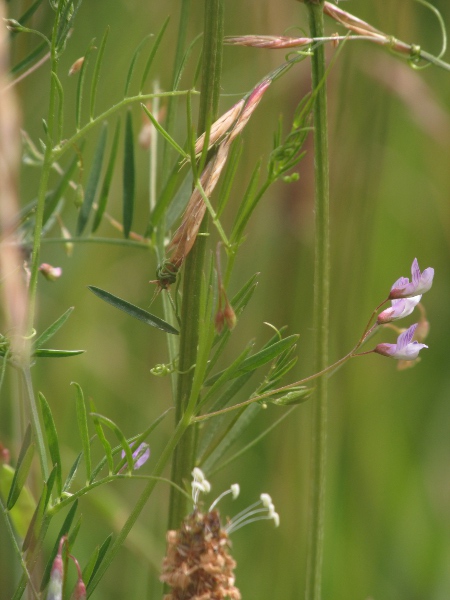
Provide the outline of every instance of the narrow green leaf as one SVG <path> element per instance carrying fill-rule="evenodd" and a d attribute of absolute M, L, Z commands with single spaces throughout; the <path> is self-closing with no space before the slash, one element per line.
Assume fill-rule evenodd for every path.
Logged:
<path fill-rule="evenodd" d="M 56 470 L 54 467 L 45 483 L 44 481 L 42 493 L 30 524 L 21 549 L 25 552 L 29 547 L 34 548 L 36 542 L 41 536 L 43 527 L 47 528 L 44 518 L 48 504 L 50 500 L 52 491 L 56 477 Z"/>
<path fill-rule="evenodd" d="M 165 224 L 166 230 L 170 230 L 176 221 L 185 209 L 192 193 L 193 185 L 193 176 L 191 168 L 186 175 L 183 181 L 173 197 L 173 198 L 167 210 L 166 215 Z"/>
<path fill-rule="evenodd" d="M 219 219 L 228 202 L 238 165 L 239 164 L 243 149 L 243 145 L 241 137 L 238 137 L 233 143 L 227 161 L 227 166 L 223 178 L 217 209 L 217 216 Z"/>
<path fill-rule="evenodd" d="M 68 350 L 50 349 L 46 349 L 40 348 L 35 350 L 33 356 L 40 358 L 61 358 L 75 356 L 81 354 L 85 352 L 85 350 Z"/>
<path fill-rule="evenodd" d="M 271 432 L 274 429 L 285 419 L 290 416 L 292 412 L 296 407 L 294 406 L 289 410 L 284 413 L 280 418 L 273 423 L 265 430 L 242 448 L 237 452 L 214 468 L 213 467 L 214 465 L 212 460 L 209 469 L 208 474 L 211 475 L 216 473 L 223 468 L 242 456 L 246 452 L 252 448 Z"/>
<path fill-rule="evenodd" d="M 28 527 L 36 507 L 36 502 L 28 486 L 24 485 L 17 501 L 13 508 L 8 512 L 8 516 L 12 523 L 17 533 L 21 538 L 25 537 Z M 0 496 L 3 500 L 7 498 L 14 478 L 15 470 L 9 465 L 4 463 L 0 465 Z"/>
<path fill-rule="evenodd" d="M 230 237 L 230 243 L 235 244 L 239 243 L 243 234 L 244 230 L 251 215 L 262 195 L 261 193 L 257 193 L 256 190 L 259 178 L 261 165 L 261 161 L 258 161 L 253 172 L 237 214 L 235 220 Z"/>
<path fill-rule="evenodd" d="M 164 22 L 161 28 L 158 33 L 154 43 L 151 50 L 149 57 L 145 66 L 141 81 L 140 88 L 140 94 L 142 93 L 146 82 L 147 77 L 155 57 L 170 19 L 169 15 Z"/>
<path fill-rule="evenodd" d="M 36 11 L 42 2 L 44 0 L 35 0 L 35 2 L 17 19 L 18 21 L 21 25 L 25 25 L 31 17 Z"/>
<path fill-rule="evenodd" d="M 90 402 L 91 408 L 91 414 L 97 434 L 98 438 L 104 449 L 108 467 L 109 475 L 113 474 L 114 470 L 113 458 L 111 446 L 107 439 L 105 435 L 101 424 L 99 420 L 95 411 L 95 407 L 94 403 L 91 398 Z M 91 477 L 90 483 L 92 480 L 92 474 Z"/>
<path fill-rule="evenodd" d="M 151 36 L 153 34 L 148 34 L 139 44 L 136 49 L 133 55 L 127 75 L 124 93 L 124 97 L 127 97 L 128 92 L 136 61 L 141 51 L 143 46 Z"/>
<path fill-rule="evenodd" d="M 73 311 L 75 307 L 71 307 L 60 317 L 50 326 L 34 341 L 33 346 L 35 349 L 39 348 L 50 339 L 51 339 L 56 332 L 63 326 Z"/>
<path fill-rule="evenodd" d="M 127 470 L 131 473 L 133 469 L 134 462 L 133 458 L 133 454 L 124 434 L 114 421 L 104 416 L 97 413 L 91 413 L 91 416 L 96 418 L 99 422 L 106 426 L 114 432 L 122 448 L 125 453 L 127 464 Z"/>
<path fill-rule="evenodd" d="M 66 191 L 69 185 L 74 172 L 78 163 L 79 158 L 76 154 L 64 172 L 56 188 L 46 198 L 43 220 L 43 225 L 45 225 L 56 209 L 61 198 Z"/>
<path fill-rule="evenodd" d="M 103 300 L 116 308 L 125 312 L 129 315 L 152 326 L 169 333 L 179 335 L 178 331 L 168 323 L 148 312 L 118 297 L 95 286 L 88 286 L 89 289 L 96 295 Z"/>
<path fill-rule="evenodd" d="M 77 521 L 72 529 L 69 533 L 68 538 L 68 543 L 69 547 L 73 547 L 74 544 L 79 532 L 81 526 L 82 520 L 82 515 L 80 515 Z"/>
<path fill-rule="evenodd" d="M 83 101 L 84 82 L 86 73 L 89 59 L 89 55 L 94 47 L 95 38 L 93 38 L 90 43 L 86 52 L 84 56 L 84 59 L 79 75 L 76 98 L 76 108 L 75 112 L 76 128 L 78 132 L 81 127 L 82 99 Z"/>
<path fill-rule="evenodd" d="M 43 394 L 40 391 L 38 395 L 40 401 L 47 442 L 48 447 L 53 466 L 56 470 L 56 491 L 58 498 L 61 496 L 62 488 L 62 475 L 61 460 L 57 432 L 52 413 L 49 405 Z"/>
<path fill-rule="evenodd" d="M 106 207 L 113 175 L 114 173 L 114 168 L 117 155 L 119 139 L 120 139 L 120 119 L 116 125 L 111 151 L 111 152 L 98 201 L 98 206 L 93 223 L 92 232 L 95 232 L 100 224 Z"/>
<path fill-rule="evenodd" d="M 44 41 L 39 45 L 32 51 L 23 59 L 18 63 L 12 67 L 10 71 L 12 75 L 16 75 L 27 68 L 44 50 L 48 48 L 48 44 Z"/>
<path fill-rule="evenodd" d="M 89 579 L 87 587 L 89 592 L 89 584 L 92 579 L 100 566 L 102 562 L 111 543 L 113 534 L 111 533 L 105 540 L 100 548 L 98 552 L 98 557 Z"/>
<path fill-rule="evenodd" d="M 34 451 L 34 445 L 32 442 L 31 424 L 27 426 L 18 459 L 13 479 L 6 504 L 7 509 L 11 510 L 14 506 L 26 481 L 30 469 Z"/>
<path fill-rule="evenodd" d="M 110 29 L 111 27 L 107 26 L 101 42 L 96 61 L 93 74 L 91 86 L 90 107 L 90 119 L 92 120 L 94 116 L 95 105 L 97 89 L 99 80 L 100 69 L 102 62 L 104 54 L 106 43 Z"/>
<path fill-rule="evenodd" d="M 150 434 L 173 408 L 171 407 L 159 416 L 145 431 L 140 434 L 127 439 L 127 443 L 131 446 L 131 444 L 137 447 L 143 442 L 145 442 Z M 106 458 L 103 458 L 95 468 L 92 473 L 91 482 L 95 480 L 98 474 L 106 463 Z M 126 462 L 126 457 L 124 457 L 116 466 L 113 473 L 116 474 L 122 469 Z M 115 456 L 122 448 L 121 444 L 112 449 L 112 455 Z"/>
<path fill-rule="evenodd" d="M 82 572 L 83 580 L 85 582 L 89 582 L 98 559 L 99 553 L 99 546 L 96 546 Z"/>
<path fill-rule="evenodd" d="M 238 376 L 246 372 L 252 371 L 266 364 L 278 356 L 282 352 L 293 344 L 298 340 L 299 336 L 295 334 L 281 340 L 264 349 L 252 356 L 248 358 L 243 362 L 238 370 L 234 373 L 233 378 Z M 212 377 L 205 382 L 205 386 L 213 385 L 219 378 L 222 374 L 224 372 L 222 371 Z"/>
<path fill-rule="evenodd" d="M 128 238 L 131 229 L 133 217 L 135 196 L 135 174 L 134 151 L 134 140 L 131 111 L 129 110 L 126 116 L 125 136 L 124 145 L 123 174 L 123 231 L 125 238 Z"/>
<path fill-rule="evenodd" d="M 83 456 L 83 452 L 80 452 L 71 467 L 62 489 L 62 493 L 69 492 L 71 486 L 76 475 L 78 468 L 79 465 Z"/>
<path fill-rule="evenodd" d="M 101 172 L 107 136 L 108 125 L 106 121 L 102 127 L 96 149 L 94 155 L 91 169 L 85 191 L 83 203 L 80 210 L 77 223 L 77 234 L 78 236 L 82 234 L 89 218 L 94 201 Z"/>
<path fill-rule="evenodd" d="M 57 536 L 56 535 L 55 543 L 51 552 L 48 559 L 41 582 L 40 589 L 41 593 L 45 589 L 49 581 L 51 572 L 52 565 L 58 551 L 59 544 L 62 537 L 68 534 L 78 506 L 78 500 L 75 500 L 70 509 L 61 527 Z"/>
<path fill-rule="evenodd" d="M 78 427 L 81 439 L 86 472 L 86 481 L 90 482 L 91 476 L 91 470 L 92 466 L 91 462 L 90 443 L 87 418 L 87 414 L 83 392 L 81 386 L 75 382 L 71 384 L 75 386 L 76 402 L 76 410 Z"/>
<path fill-rule="evenodd" d="M 238 415 L 232 421 L 229 427 L 224 434 L 225 435 L 219 437 L 220 442 L 201 467 L 207 473 L 209 473 L 214 465 L 220 460 L 231 446 L 238 440 L 245 439 L 244 431 L 253 423 L 255 418 L 260 412 L 262 408 L 259 404 L 255 403 L 243 408 L 238 411 Z"/>
<path fill-rule="evenodd" d="M 152 122 L 155 128 L 174 149 L 185 159 L 190 159 L 189 155 L 181 147 L 169 134 L 161 125 L 148 109 L 145 104 L 141 103 L 142 108 L 148 117 Z"/>

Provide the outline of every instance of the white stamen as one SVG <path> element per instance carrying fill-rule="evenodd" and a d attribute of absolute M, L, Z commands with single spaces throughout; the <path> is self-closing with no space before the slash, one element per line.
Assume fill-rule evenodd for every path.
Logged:
<path fill-rule="evenodd" d="M 230 489 L 232 494 L 233 499 L 235 499 L 239 496 L 240 492 L 240 488 L 239 484 L 235 483 L 237 484 L 232 484 Z"/>
<path fill-rule="evenodd" d="M 268 508 L 272 502 L 271 496 L 270 495 L 266 493 L 262 493 L 260 496 L 260 499 L 264 506 Z"/>

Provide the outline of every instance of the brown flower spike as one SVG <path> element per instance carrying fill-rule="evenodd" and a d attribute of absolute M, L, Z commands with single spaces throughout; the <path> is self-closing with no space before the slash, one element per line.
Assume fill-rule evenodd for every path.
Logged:
<path fill-rule="evenodd" d="M 169 531 L 167 535 L 168 549 L 163 564 L 161 581 L 166 583 L 172 588 L 170 593 L 166 595 L 164 600 L 221 600 L 227 598 L 231 600 L 241 600 L 241 595 L 238 589 L 234 585 L 234 570 L 236 563 L 229 553 L 230 544 L 227 533 L 221 526 L 219 514 L 215 509 L 203 515 L 197 508 L 184 520 L 180 529 L 176 531 Z"/>

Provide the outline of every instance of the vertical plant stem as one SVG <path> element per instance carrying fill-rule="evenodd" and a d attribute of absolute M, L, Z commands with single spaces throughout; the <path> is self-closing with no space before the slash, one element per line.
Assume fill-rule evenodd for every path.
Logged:
<path fill-rule="evenodd" d="M 197 359 L 197 349 L 199 333 L 200 289 L 206 245 L 206 236 L 199 236 L 193 248 L 186 259 L 183 283 L 183 297 L 181 313 L 179 368 L 180 374 L 178 380 L 176 404 L 176 421 L 180 421 L 185 413 L 191 389 L 194 371 L 192 368 Z M 205 0 L 205 14 L 202 81 L 198 131 L 204 132 L 207 122 L 211 123 L 217 114 L 220 88 L 220 80 L 222 57 L 223 19 L 223 8 L 224 0 Z M 195 459 L 196 426 L 192 424 L 184 434 L 174 453 L 172 468 L 172 481 L 183 487 L 183 481 L 189 480 Z M 169 529 L 178 528 L 187 511 L 187 499 L 172 488 L 169 513 Z M 206 233 L 208 224 L 206 216 L 202 224 L 201 231 Z"/>
<path fill-rule="evenodd" d="M 323 80 L 325 76 L 325 62 L 324 45 L 315 50 L 311 60 L 313 90 L 319 87 L 314 106 L 315 205 L 315 264 L 314 287 L 314 334 L 315 340 L 314 369 L 316 373 L 322 371 L 328 364 L 329 307 L 329 183 L 328 136 L 326 86 Z M 328 394 L 327 377 L 320 377 L 316 387 L 316 400 L 313 404 L 311 459 L 311 505 L 306 588 L 306 600 L 321 600 L 321 590 L 324 526 L 324 510 L 327 432 L 327 399 Z M 323 37 L 323 0 L 306 0 L 308 10 L 310 33 L 311 37 Z"/>

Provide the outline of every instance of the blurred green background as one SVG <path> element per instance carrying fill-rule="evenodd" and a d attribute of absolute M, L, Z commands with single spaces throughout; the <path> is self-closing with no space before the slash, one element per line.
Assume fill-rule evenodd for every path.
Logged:
<path fill-rule="evenodd" d="M 353 360 L 330 380 L 330 397 L 323 598 L 337 600 L 448 600 L 450 593 L 450 377 L 449 365 L 450 297 L 449 256 L 450 222 L 450 73 L 433 67 L 418 72 L 380 47 L 357 41 L 345 46 L 329 78 L 332 228 L 331 361 L 339 359 L 355 345 L 370 314 L 399 276 L 408 276 L 414 256 L 422 267 L 435 267 L 435 285 L 424 298 L 431 329 L 421 363 L 411 370 L 397 371 L 395 362 L 373 354 Z M 54 284 L 40 280 L 38 322 L 40 331 L 72 305 L 75 313 L 55 340 L 63 348 L 86 348 L 84 355 L 62 361 L 41 360 L 34 368 L 36 389 L 42 391 L 52 407 L 63 446 L 65 473 L 80 448 L 72 382 L 76 380 L 101 412 L 117 422 L 128 436 L 140 431 L 171 404 L 170 380 L 150 375 L 150 367 L 168 360 L 164 336 L 103 304 L 85 288 L 92 283 L 148 309 L 154 290 L 155 258 L 149 251 L 79 244 L 69 259 L 60 245 L 44 244 L 41 260 L 62 267 L 65 275 Z M 313 396 L 261 444 L 212 478 L 213 494 L 239 481 L 243 492 L 234 505 L 224 503 L 222 513 L 232 516 L 265 490 L 271 494 L 281 518 L 279 530 L 266 523 L 252 525 L 233 536 L 233 553 L 238 563 L 236 583 L 245 599 L 303 598 L 308 517 L 310 415 Z M 231 285 L 231 296 L 256 271 L 260 272 L 257 293 L 235 329 L 226 357 L 230 361 L 252 337 L 261 345 L 272 335 L 264 321 L 300 334 L 295 379 L 310 374 L 312 344 L 313 248 L 313 167 L 311 139 L 306 158 L 299 164 L 299 182 L 275 185 L 264 198 L 250 224 Z M 172 17 L 151 75 L 165 91 L 170 87 L 180 2 L 143 2 L 136 0 L 84 1 L 59 71 L 66 91 L 66 132 L 73 132 L 76 79 L 65 74 L 95 36 L 98 43 L 107 25 L 111 26 L 97 104 L 99 111 L 120 99 L 133 50 L 147 33 L 156 34 L 167 15 Z M 162 483 L 156 490 L 123 549 L 93 596 L 101 600 L 159 598 L 158 571 L 164 553 L 168 490 Z M 308 59 L 271 86 L 245 132 L 243 157 L 223 223 L 229 226 L 258 157 L 267 158 L 280 113 L 287 129 L 297 104 L 310 88 Z M 386 32 L 437 53 L 441 45 L 437 18 L 417 2 L 366 3 L 353 0 L 340 5 Z M 73 551 L 83 565 L 96 545 L 123 523 L 139 493 L 139 484 L 123 483 L 98 490 L 80 503 L 84 523 Z M 304 6 L 294 1 L 227 0 L 224 31 L 228 35 L 257 33 L 298 35 L 308 27 Z M 221 113 L 284 60 L 285 52 L 227 47 L 224 54 Z M 48 68 L 46 64 L 17 87 L 26 132 L 36 141 L 47 109 Z M 10 373 L 0 402 L 0 439 L 16 458 L 20 440 L 16 382 Z M 137 148 L 138 204 L 133 229 L 143 234 L 148 214 L 148 152 Z M 20 569 L 10 570 L 11 550 L 1 523 L 0 528 L 0 598 L 9 598 Z M 38 171 L 23 165 L 20 200 L 24 205 L 36 196 Z M 174 425 L 169 417 L 150 439 L 153 465 Z M 189 41 L 203 30 L 203 1 L 191 2 Z M 251 436 L 282 415 L 283 409 L 270 405 L 252 426 Z M 36 42 L 22 35 L 14 40 L 12 59 L 14 65 Z M 121 218 L 121 180 L 118 172 L 108 212 Z M 51 14 L 47 5 L 34 16 L 34 27 L 48 32 Z M 179 103 L 176 138 L 183 144 L 186 118 L 184 102 Z M 180 88 L 190 86 L 199 51 L 197 44 Z M 18 17 L 30 3 L 11 0 L 8 4 L 11 17 Z M 83 161 L 89 165 L 98 132 L 88 139 Z M 442 0 L 434 2 L 450 25 L 450 4 Z M 66 226 L 73 231 L 76 215 L 69 197 Z M 53 545 L 56 527 L 48 531 L 46 553 Z M 116 235 L 105 222 L 99 235 Z M 163 315 L 159 297 L 150 310 Z M 134 106 L 135 129 L 139 129 L 140 110 Z M 343 31 L 327 19 L 327 32 Z M 394 335 L 387 331 L 381 341 L 394 341 Z"/>

